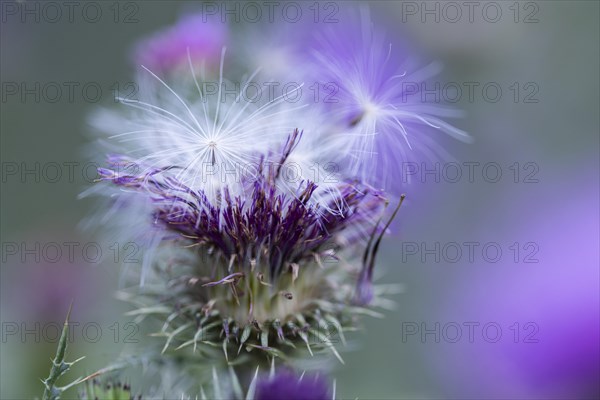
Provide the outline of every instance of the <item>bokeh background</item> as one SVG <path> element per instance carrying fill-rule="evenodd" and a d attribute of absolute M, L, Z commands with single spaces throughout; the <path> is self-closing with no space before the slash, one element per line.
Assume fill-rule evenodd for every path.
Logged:
<path fill-rule="evenodd" d="M 438 183 L 435 174 L 415 175 L 405 190 L 408 197 L 392 236 L 385 241 L 380 258 L 380 281 L 403 284 L 404 291 L 392 297 L 397 307 L 382 319 L 366 318 L 364 333 L 353 337 L 355 344 L 345 353 L 346 365 L 335 369 L 339 397 L 369 399 L 509 399 L 600 399 L 599 301 L 599 3 L 593 1 L 476 2 L 471 21 L 468 8 L 457 1 L 462 17 L 446 2 L 389 2 L 369 2 L 377 26 L 410 43 L 424 60 L 440 60 L 445 67 L 438 83 L 476 83 L 472 99 L 464 91 L 455 105 L 467 114 L 455 124 L 473 135 L 475 143 L 466 145 L 443 137 L 439 140 L 457 164 L 443 164 Z M 69 352 L 71 357 L 88 356 L 75 373 L 93 372 L 118 356 L 128 337 L 143 340 L 122 315 L 124 308 L 112 296 L 118 280 L 118 267 L 108 259 L 96 263 L 95 247 L 82 248 L 88 243 L 99 243 L 104 255 L 130 251 L 94 237 L 93 232 L 80 229 L 80 222 L 97 207 L 93 199 L 77 199 L 95 176 L 82 149 L 91 142 L 85 120 L 98 105 L 114 106 L 114 89 L 126 90 L 132 79 L 131 50 L 136 41 L 158 29 L 172 24 L 194 4 L 175 1 L 96 2 L 104 15 L 95 24 L 82 19 L 82 1 L 71 22 L 65 13 L 56 22 L 53 10 L 39 16 L 20 14 L 22 6 L 35 10 L 36 2 L 3 2 L 0 38 L 2 97 L 0 118 L 2 171 L 1 212 L 1 399 L 21 399 L 39 396 L 56 343 L 56 325 L 62 321 L 72 297 L 75 301 L 72 321 L 78 322 Z M 70 261 L 64 243 L 78 242 Z M 62 97 L 55 101 L 54 83 L 62 87 Z M 454 165 L 462 166 L 462 178 L 455 179 Z M 38 85 L 39 99 L 25 91 Z M 61 244 L 62 255 L 57 257 L 52 242 Z M 500 87 L 503 93 L 495 102 L 494 87 Z M 70 99 L 67 85 L 77 83 Z M 257 23 L 243 28 L 258 29 Z"/>

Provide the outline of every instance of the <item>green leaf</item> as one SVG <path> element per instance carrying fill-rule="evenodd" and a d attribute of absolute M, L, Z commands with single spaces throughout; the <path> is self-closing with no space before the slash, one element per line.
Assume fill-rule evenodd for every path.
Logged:
<path fill-rule="evenodd" d="M 69 320 L 72 308 L 72 304 L 71 302 L 63 327 L 54 359 L 52 361 L 52 366 L 48 378 L 42 381 L 45 387 L 42 399 L 45 400 L 59 400 L 62 393 L 72 387 L 79 384 L 84 381 L 81 377 L 67 385 L 61 387 L 57 386 L 58 379 L 62 376 L 76 363 L 84 358 L 84 356 L 72 362 L 65 362 L 66 351 L 68 342 Z"/>

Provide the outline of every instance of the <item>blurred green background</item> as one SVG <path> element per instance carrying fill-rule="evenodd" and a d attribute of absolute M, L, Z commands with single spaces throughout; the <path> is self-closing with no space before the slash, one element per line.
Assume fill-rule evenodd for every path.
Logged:
<path fill-rule="evenodd" d="M 598 394 L 598 331 L 599 69 L 599 1 L 496 2 L 503 14 L 497 23 L 485 21 L 480 11 L 488 2 L 479 3 L 471 23 L 465 15 L 456 23 L 451 9 L 436 22 L 432 16 L 413 15 L 411 6 L 436 8 L 434 2 L 397 2 L 369 2 L 375 19 L 392 35 L 403 35 L 425 60 L 441 60 L 445 67 L 439 82 L 479 82 L 473 102 L 464 95 L 455 105 L 467 114 L 455 124 L 472 134 L 476 142 L 468 145 L 440 137 L 440 142 L 458 162 L 496 162 L 502 167 L 503 178 L 494 184 L 483 179 L 479 168 L 472 183 L 464 177 L 458 182 L 419 180 L 406 187 L 407 201 L 393 236 L 386 240 L 380 258 L 380 281 L 402 283 L 405 292 L 392 296 L 397 308 L 382 319 L 365 318 L 365 333 L 353 336 L 356 345 L 345 354 L 346 364 L 334 370 L 341 398 L 381 399 L 420 398 L 597 398 Z M 1 212 L 2 267 L 0 271 L 2 300 L 1 397 L 5 399 L 31 398 L 43 392 L 38 379 L 46 375 L 55 345 L 31 333 L 22 338 L 22 321 L 61 321 L 69 302 L 43 297 L 43 292 L 76 295 L 74 318 L 82 323 L 96 321 L 104 332 L 96 343 L 94 328 L 90 328 L 86 341 L 76 329 L 70 357 L 88 356 L 78 371 L 90 372 L 102 367 L 120 353 L 126 333 L 123 307 L 111 296 L 118 279 L 117 268 L 111 262 L 82 267 L 77 261 L 57 272 L 57 264 L 31 261 L 12 254 L 10 244 L 78 241 L 85 244 L 96 239 L 76 227 L 95 208 L 94 199 L 77 199 L 94 173 L 83 169 L 89 160 L 82 149 L 91 142 L 85 120 L 98 105 L 114 106 L 114 89 L 132 81 L 131 48 L 138 39 L 174 22 L 192 4 L 177 1 L 97 2 L 104 15 L 97 23 L 88 23 L 76 9 L 73 23 L 64 15 L 58 22 L 12 14 L 14 2 L 2 2 L 1 55 L 2 102 L 0 116 L 2 173 Z M 497 263 L 487 262 L 479 251 L 472 262 L 464 255 L 455 263 L 418 253 L 407 254 L 407 243 L 439 244 L 472 242 L 497 243 L 504 253 Z M 416 326 L 434 329 L 436 323 L 461 325 L 463 336 L 456 344 L 443 335 L 437 344 L 434 336 L 409 335 L 407 330 Z M 468 342 L 464 322 L 499 323 L 504 333 L 499 343 L 488 343 L 477 329 L 473 344 Z M 518 321 L 521 334 L 527 321 L 536 323 L 538 343 L 514 343 L 512 325 Z M 504 93 L 497 103 L 485 99 L 480 88 L 491 81 L 499 85 Z M 524 263 L 528 242 L 536 243 L 538 263 Z M 48 86 L 46 95 L 23 94 L 23 89 L 37 85 Z M 47 83 L 58 83 L 63 89 L 62 98 L 52 103 L 53 87 Z M 593 346 L 580 352 L 573 349 L 589 334 Z M 72 102 L 68 97 L 65 82 L 77 82 Z M 575 335 L 581 313 L 590 325 Z M 35 173 L 22 175 L 24 167 L 33 168 L 40 164 L 39 182 Z M 60 164 L 62 176 L 52 182 L 54 163 Z M 515 241 L 521 249 L 516 261 L 510 247 Z M 525 175 L 533 171 L 536 182 L 525 182 Z M 511 86 L 516 82 L 520 90 L 516 98 Z M 521 174 L 514 182 L 514 162 Z M 74 163 L 72 180 L 66 163 Z M 532 92 L 537 102 L 524 102 Z M 8 334 L 17 322 L 19 333 Z M 137 22 L 123 23 L 129 14 Z M 93 102 L 96 87 L 103 91 Z M 89 83 L 87 97 L 81 90 Z M 515 23 L 514 8 L 520 10 Z M 66 278 L 54 279 L 61 272 Z M 437 5 L 442 13 L 444 2 Z"/>

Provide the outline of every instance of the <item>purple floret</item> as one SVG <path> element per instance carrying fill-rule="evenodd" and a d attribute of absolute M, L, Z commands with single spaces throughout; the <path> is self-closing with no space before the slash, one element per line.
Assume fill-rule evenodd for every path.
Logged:
<path fill-rule="evenodd" d="M 305 376 L 301 381 L 297 375 L 290 372 L 280 372 L 271 379 L 262 380 L 257 383 L 256 400 L 279 400 L 283 399 L 292 400 L 318 400 L 331 399 L 331 395 L 327 383 L 323 378 L 316 376 Z"/>
<path fill-rule="evenodd" d="M 132 168 L 143 172 L 135 174 L 117 173 L 109 169 L 98 169 L 102 179 L 109 180 L 116 185 L 147 193 L 156 205 L 153 219 L 170 231 L 178 233 L 185 239 L 218 251 L 227 259 L 233 258 L 244 268 L 251 268 L 252 261 L 260 259 L 268 266 L 271 278 L 277 277 L 291 265 L 312 258 L 327 246 L 333 244 L 335 235 L 343 233 L 347 245 L 364 236 L 365 228 L 373 225 L 382 211 L 386 200 L 379 191 L 357 182 L 346 182 L 339 184 L 342 209 L 333 213 L 334 206 L 323 207 L 309 202 L 318 186 L 312 182 L 302 182 L 296 194 L 283 193 L 277 189 L 278 170 L 261 170 L 261 174 L 247 184 L 247 195 L 232 197 L 227 187 L 217 200 L 210 201 L 202 191 L 190 189 L 168 173 L 174 168 L 153 169 L 147 168 Z M 283 152 L 282 165 L 300 135 L 297 131 L 290 138 Z M 119 160 L 117 167 L 124 160 Z"/>

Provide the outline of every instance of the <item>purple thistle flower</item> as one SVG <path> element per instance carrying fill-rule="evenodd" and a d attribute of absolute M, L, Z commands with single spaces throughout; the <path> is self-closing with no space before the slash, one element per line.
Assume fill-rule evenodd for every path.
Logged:
<path fill-rule="evenodd" d="M 212 203 L 202 191 L 195 191 L 168 174 L 169 170 L 177 170 L 177 167 L 157 169 L 137 168 L 144 171 L 141 175 L 121 174 L 114 170 L 105 168 L 97 169 L 101 179 L 111 181 L 116 185 L 138 190 L 148 194 L 156 206 L 153 219 L 169 230 L 179 233 L 183 237 L 218 251 L 227 259 L 234 257 L 242 269 L 249 269 L 253 261 L 264 256 L 270 277 L 274 279 L 290 264 L 299 262 L 312 257 L 337 234 L 347 230 L 346 242 L 359 239 L 355 231 L 358 226 L 369 224 L 382 210 L 386 200 L 380 192 L 357 182 L 343 182 L 338 187 L 341 198 L 342 209 L 336 213 L 320 209 L 319 204 L 311 205 L 310 200 L 317 187 L 314 182 L 301 182 L 295 197 L 277 190 L 280 169 L 300 136 L 297 130 L 290 138 L 285 148 L 280 162 L 276 168 L 265 169 L 263 164 L 258 165 L 260 173 L 254 182 L 247 183 L 249 195 L 232 197 L 226 187 L 223 196 L 216 204 Z M 114 156 L 117 165 L 122 165 L 123 161 Z"/>
<path fill-rule="evenodd" d="M 97 169 L 101 179 L 117 189 L 109 191 L 117 212 L 128 211 L 126 222 L 135 237 L 153 235 L 143 264 L 140 282 L 151 282 L 150 289 L 139 288 L 127 298 L 135 299 L 136 314 L 165 317 L 158 336 L 167 337 L 163 350 L 204 346 L 210 355 L 214 347 L 222 350 L 229 365 L 241 365 L 266 366 L 277 357 L 283 359 L 330 351 L 343 363 L 330 335 L 334 332 L 344 341 L 343 332 L 353 327 L 364 306 L 378 306 L 373 276 L 378 248 L 400 205 L 389 218 L 385 214 L 390 201 L 378 187 L 390 187 L 398 161 L 403 160 L 410 126 L 420 133 L 423 127 L 440 128 L 461 137 L 463 133 L 440 120 L 439 108 L 415 103 L 402 104 L 401 74 L 391 58 L 388 47 L 373 32 L 364 13 L 359 24 L 341 24 L 343 43 L 325 39 L 293 61 L 285 57 L 273 68 L 249 74 L 233 97 L 223 86 L 230 81 L 223 76 L 225 28 L 194 15 L 140 44 L 136 57 L 150 75 L 140 91 L 141 99 L 120 99 L 134 110 L 125 116 L 109 112 L 98 115 L 94 124 L 119 142 L 118 155 L 109 158 L 110 167 Z M 256 80 L 270 79 L 269 74 L 290 73 L 292 80 L 336 83 L 338 91 L 338 103 L 292 102 L 283 95 L 255 102 L 244 97 L 244 91 Z M 257 398 L 328 398 L 326 386 L 316 378 L 297 379 L 292 373 L 284 373 L 260 383 Z M 200 60 L 219 65 L 219 83 L 216 93 L 208 88 L 204 68 L 197 68 Z M 248 59 L 238 55 L 238 64 L 246 66 Z M 179 75 L 180 67 L 188 68 L 186 76 Z M 299 172 L 290 178 L 287 167 Z"/>
<path fill-rule="evenodd" d="M 303 376 L 301 379 L 292 372 L 285 371 L 279 372 L 273 377 L 269 379 L 263 379 L 258 382 L 256 391 L 255 400 L 278 400 L 282 399 L 295 400 L 320 400 L 331 399 L 331 394 L 326 381 L 319 376 Z"/>
<path fill-rule="evenodd" d="M 240 343 L 237 352 L 248 339 L 248 346 L 268 352 L 275 350 L 267 343 L 274 338 L 277 343 L 300 339 L 310 348 L 307 334 L 318 336 L 325 344 L 329 339 L 316 331 L 326 321 L 332 321 L 341 334 L 338 318 L 352 301 L 361 307 L 372 300 L 371 283 L 375 257 L 381 237 L 388 227 L 380 227 L 379 221 L 388 202 L 379 191 L 359 182 L 341 182 L 338 186 L 342 207 L 331 213 L 332 207 L 310 202 L 317 186 L 314 182 L 300 182 L 294 195 L 278 189 L 282 166 L 300 138 L 297 130 L 288 138 L 279 162 L 273 169 L 260 162 L 257 176 L 242 183 L 248 193 L 232 197 L 226 187 L 221 197 L 211 201 L 203 191 L 190 188 L 180 182 L 172 172 L 178 170 L 178 166 L 156 169 L 144 167 L 137 168 L 138 174 L 121 174 L 109 169 L 99 169 L 101 178 L 121 187 L 139 192 L 153 203 L 153 215 L 148 217 L 170 234 L 162 234 L 163 243 L 183 243 L 182 249 L 191 248 L 208 258 L 208 262 L 196 263 L 177 269 L 176 278 L 169 286 L 178 304 L 185 304 L 185 308 L 200 311 L 203 320 L 198 324 L 222 327 L 226 348 L 230 340 Z M 365 253 L 362 269 L 339 261 L 335 255 L 369 238 L 371 234 Z M 250 344 L 252 330 L 259 333 L 257 342 Z M 336 265 L 327 265 L 322 261 L 327 258 L 337 259 Z M 125 162 L 118 157 L 112 157 L 118 166 Z M 190 315 L 196 322 L 199 316 Z M 343 321 L 352 319 L 344 316 Z"/>
<path fill-rule="evenodd" d="M 137 65 L 142 65 L 155 72 L 168 72 L 182 65 L 187 67 L 188 59 L 188 53 L 192 61 L 204 61 L 210 66 L 214 67 L 218 65 L 222 49 L 226 42 L 228 34 L 227 26 L 218 20 L 202 14 L 196 14 L 183 17 L 173 26 L 165 29 L 140 42 L 137 46 L 135 53 L 134 60 Z"/>

